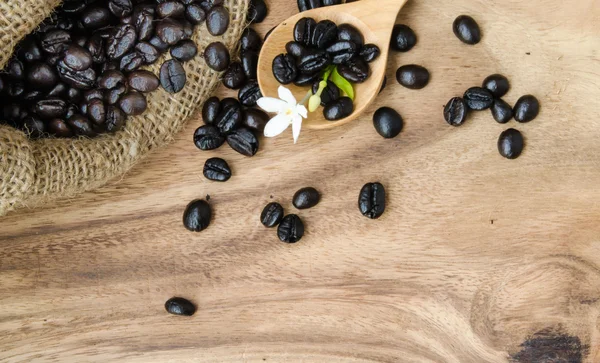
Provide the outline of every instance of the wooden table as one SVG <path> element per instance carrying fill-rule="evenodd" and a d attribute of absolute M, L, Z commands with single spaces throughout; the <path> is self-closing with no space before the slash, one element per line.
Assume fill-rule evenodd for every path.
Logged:
<path fill-rule="evenodd" d="M 298 144 L 293 146 L 290 133 L 263 143 L 255 158 L 246 158 L 225 147 L 214 152 L 199 152 L 190 140 L 193 132 L 202 122 L 198 115 L 168 148 L 160 149 L 124 177 L 99 190 L 41 210 L 16 212 L 0 220 L 0 362 L 17 362 L 506 362 L 511 358 L 519 362 L 600 362 L 600 119 L 600 0 L 472 1 L 411 0 L 398 20 L 416 29 L 419 44 L 409 53 L 390 56 L 387 88 L 360 121 L 329 131 L 304 131 Z M 506 99 L 513 104 L 522 94 L 535 94 L 542 102 L 541 116 L 529 124 L 496 124 L 488 111 L 475 114 L 460 128 L 449 127 L 441 117 L 444 102 L 496 71 L 509 77 L 513 87 Z M 295 246 L 279 243 L 274 230 L 263 229 L 257 218 L 268 201 L 280 201 L 290 213 L 292 193 L 304 186 L 316 186 L 323 194 L 322 202 L 314 209 L 300 212 L 308 232 Z M 362 217 L 355 204 L 362 184 L 380 180 L 388 190 L 388 209 L 379 221 Z M 187 202 L 209 195 L 216 216 L 209 230 L 196 234 L 183 229 L 181 218 Z M 395 107 L 405 118 L 405 131 L 394 140 L 384 140 L 373 130 L 371 114 L 383 105 Z M 394 81 L 395 69 L 410 62 L 424 65 L 433 73 L 430 85 L 422 91 L 405 90 Z M 452 20 L 463 13 L 476 17 L 484 32 L 483 42 L 473 47 L 461 44 L 452 33 Z M 527 142 L 524 154 L 515 161 L 501 158 L 495 144 L 500 133 L 510 126 L 523 131 Z M 203 161 L 214 155 L 227 159 L 236 175 L 222 185 L 202 178 Z M 261 34 L 296 11 L 295 0 L 270 1 L 269 19 L 257 27 Z M 172 296 L 186 296 L 199 306 L 193 318 L 170 316 L 162 304 Z"/>

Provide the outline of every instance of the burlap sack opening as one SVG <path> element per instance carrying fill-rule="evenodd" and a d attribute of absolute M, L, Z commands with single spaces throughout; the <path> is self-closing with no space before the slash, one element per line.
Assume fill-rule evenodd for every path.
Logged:
<path fill-rule="evenodd" d="M 73 196 L 100 187 L 113 178 L 125 173 L 151 150 L 168 143 L 182 127 L 185 121 L 210 95 L 219 83 L 219 73 L 212 71 L 205 63 L 201 55 L 205 46 L 216 40 L 223 42 L 233 54 L 245 25 L 249 0 L 225 0 L 225 6 L 230 10 L 231 20 L 229 29 L 223 36 L 214 37 L 209 34 L 204 24 L 197 27 L 193 38 L 199 46 L 199 55 L 184 65 L 187 75 L 187 84 L 182 92 L 172 95 L 161 89 L 147 95 L 148 109 L 142 116 L 128 118 L 127 126 L 121 131 L 112 135 L 104 135 L 94 139 L 53 139 L 29 140 L 22 132 L 0 124 L 0 216 L 15 208 L 39 206 L 52 200 Z M 15 46 L 22 37 L 30 33 L 60 4 L 61 0 L 0 0 L 0 69 L 4 68 Z M 149 69 L 157 74 L 164 60 L 169 58 L 168 53 Z"/>

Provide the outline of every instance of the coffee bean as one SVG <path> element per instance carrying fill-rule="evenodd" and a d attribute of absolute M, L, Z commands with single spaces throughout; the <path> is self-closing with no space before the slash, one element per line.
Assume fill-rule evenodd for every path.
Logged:
<path fill-rule="evenodd" d="M 369 78 L 370 74 L 370 69 L 367 63 L 360 58 L 356 57 L 349 60 L 345 63 L 339 66 L 338 67 L 338 73 L 348 80 L 355 83 L 363 83 Z"/>
<path fill-rule="evenodd" d="M 98 81 L 98 87 L 101 89 L 105 89 L 109 90 L 125 84 L 126 83 L 126 79 L 123 73 L 117 70 L 113 70 L 105 72 Z"/>
<path fill-rule="evenodd" d="M 396 51 L 401 52 L 407 52 L 415 46 L 417 42 L 417 38 L 414 32 L 409 26 L 401 24 L 396 24 L 393 29 L 391 40 L 391 48 Z"/>
<path fill-rule="evenodd" d="M 197 53 L 197 46 L 193 41 L 189 40 L 183 40 L 173 47 L 170 51 L 171 56 L 176 59 L 182 62 L 188 61 L 195 57 Z"/>
<path fill-rule="evenodd" d="M 479 43 L 481 39 L 481 32 L 479 27 L 475 20 L 471 16 L 461 15 L 454 20 L 453 27 L 453 32 L 462 42 L 467 44 L 472 45 Z"/>
<path fill-rule="evenodd" d="M 279 83 L 286 85 L 292 83 L 296 78 L 298 74 L 298 70 L 296 66 L 296 61 L 291 55 L 287 54 L 280 54 L 273 60 L 272 67 L 273 74 Z"/>
<path fill-rule="evenodd" d="M 187 6 L 185 10 L 185 15 L 188 20 L 194 24 L 199 24 L 203 22 L 206 18 L 206 14 L 205 12 L 200 5 L 193 3 L 192 3 L 188 5 Z"/>
<path fill-rule="evenodd" d="M 212 211 L 210 205 L 206 201 L 202 200 L 193 200 L 186 208 L 183 217 L 183 223 L 186 229 L 193 232 L 200 232 L 206 229 L 209 225 L 211 221 L 212 215 Z"/>
<path fill-rule="evenodd" d="M 103 101 L 99 99 L 93 99 L 88 103 L 87 110 L 87 114 L 91 121 L 97 124 L 104 124 L 106 120 L 106 107 Z"/>
<path fill-rule="evenodd" d="M 494 119 L 499 123 L 503 124 L 508 122 L 512 119 L 513 115 L 513 111 L 511 106 L 502 99 L 496 99 L 493 104 L 491 110 Z"/>
<path fill-rule="evenodd" d="M 204 58 L 208 66 L 212 69 L 219 72 L 226 70 L 229 65 L 230 59 L 229 52 L 223 43 L 219 42 L 213 42 L 208 45 L 205 49 L 204 54 Z"/>
<path fill-rule="evenodd" d="M 229 103 L 224 100 L 221 104 L 220 111 L 217 115 L 214 121 L 214 125 L 217 126 L 222 135 L 226 135 L 232 132 L 239 127 L 242 121 L 243 116 L 243 112 L 241 106 L 237 101 Z"/>
<path fill-rule="evenodd" d="M 125 55 L 120 61 L 119 65 L 119 69 L 124 72 L 131 72 L 136 70 L 140 67 L 145 63 L 145 59 L 143 55 L 136 51 L 134 51 Z"/>
<path fill-rule="evenodd" d="M 136 52 L 141 56 L 146 64 L 152 64 L 157 61 L 160 55 L 159 51 L 155 47 L 149 43 L 145 42 L 139 42 L 135 47 Z"/>
<path fill-rule="evenodd" d="M 44 63 L 38 63 L 33 64 L 30 68 L 27 74 L 27 80 L 31 86 L 44 90 L 52 89 L 56 85 L 58 81 L 58 77 L 52 67 Z"/>
<path fill-rule="evenodd" d="M 242 125 L 248 128 L 256 131 L 262 133 L 267 123 L 270 119 L 269 115 L 263 111 L 258 109 L 253 108 L 249 108 L 244 110 L 242 122 Z"/>
<path fill-rule="evenodd" d="M 301 240 L 304 234 L 304 225 L 300 217 L 294 214 L 291 214 L 284 217 L 281 221 L 278 227 L 278 236 L 281 241 L 287 243 L 295 243 Z"/>
<path fill-rule="evenodd" d="M 267 15 L 268 11 L 267 7 L 264 0 L 250 0 L 249 8 L 247 16 L 247 20 L 252 23 L 259 23 L 263 22 Z"/>
<path fill-rule="evenodd" d="M 25 69 L 24 64 L 20 61 L 16 59 L 12 58 L 9 62 L 7 66 L 8 74 L 9 78 L 13 80 L 21 80 L 25 78 Z"/>
<path fill-rule="evenodd" d="M 215 126 L 209 125 L 203 125 L 196 130 L 194 134 L 194 142 L 197 148 L 204 150 L 211 150 L 215 149 L 219 147 L 225 142 L 225 138 L 220 134 L 219 130 Z"/>
<path fill-rule="evenodd" d="M 393 138 L 397 136 L 402 131 L 403 127 L 403 120 L 399 113 L 393 109 L 388 107 L 382 107 L 375 112 L 373 118 L 373 123 L 376 130 L 382 137 L 387 138 Z"/>
<path fill-rule="evenodd" d="M 529 122 L 536 118 L 539 113 L 540 107 L 539 100 L 538 102 L 537 98 L 531 95 L 521 96 L 517 102 L 514 107 L 513 113 L 516 121 L 523 123 Z"/>
<path fill-rule="evenodd" d="M 132 91 L 122 96 L 119 101 L 119 105 L 123 112 L 128 115 L 139 115 L 143 113 L 147 108 L 147 102 L 145 96 L 141 93 Z"/>
<path fill-rule="evenodd" d="M 80 89 L 72 87 L 68 89 L 67 94 L 68 101 L 72 103 L 79 103 L 83 97 L 83 93 Z"/>
<path fill-rule="evenodd" d="M 508 79 L 504 76 L 499 74 L 495 74 L 487 77 L 484 81 L 482 87 L 490 91 L 495 98 L 501 98 L 509 92 L 510 86 Z"/>
<path fill-rule="evenodd" d="M 514 159 L 518 158 L 521 154 L 523 150 L 524 146 L 524 140 L 522 134 L 517 130 L 512 128 L 502 132 L 498 140 L 498 149 L 500 154 L 504 157 L 508 159 Z"/>
<path fill-rule="evenodd" d="M 354 110 L 354 106 L 352 100 L 347 97 L 343 97 L 331 103 L 325 107 L 323 113 L 325 118 L 330 121 L 334 121 L 342 119 L 347 117 L 351 115 Z"/>
<path fill-rule="evenodd" d="M 172 59 L 167 61 L 161 66 L 160 73 L 160 81 L 161 85 L 167 92 L 172 93 L 177 93 L 182 90 L 186 83 L 186 74 L 184 69 L 180 62 Z"/>
<path fill-rule="evenodd" d="M 311 45 L 313 34 L 317 24 L 315 20 L 311 18 L 301 18 L 295 25 L 293 32 L 294 40 L 306 46 Z"/>
<path fill-rule="evenodd" d="M 341 24 L 338 28 L 338 40 L 349 41 L 357 45 L 358 48 L 361 48 L 364 44 L 364 38 L 361 32 L 351 24 Z"/>
<path fill-rule="evenodd" d="M 378 219 L 385 211 L 386 204 L 385 187 L 380 183 L 368 183 L 362 187 L 359 195 L 358 204 L 361 214 L 371 219 Z"/>
<path fill-rule="evenodd" d="M 121 18 L 129 16 L 132 13 L 133 7 L 131 0 L 110 0 L 108 4 L 108 6 L 111 12 L 117 17 Z"/>
<path fill-rule="evenodd" d="M 203 170 L 203 175 L 208 179 L 213 181 L 217 181 L 224 182 L 230 179 L 232 174 L 229 166 L 226 161 L 220 158 L 211 158 L 206 161 Z"/>
<path fill-rule="evenodd" d="M 284 210 L 282 206 L 278 203 L 273 202 L 266 205 L 263 210 L 260 217 L 261 222 L 264 226 L 268 228 L 272 228 L 276 226 L 280 223 L 284 216 Z"/>
<path fill-rule="evenodd" d="M 94 99 L 103 99 L 104 97 L 104 92 L 98 89 L 91 89 L 93 90 L 89 90 L 84 93 L 84 100 L 89 102 L 90 101 Z"/>
<path fill-rule="evenodd" d="M 41 91 L 37 90 L 33 90 L 25 93 L 21 96 L 23 101 L 30 102 L 36 101 L 41 99 L 44 95 Z"/>
<path fill-rule="evenodd" d="M 22 44 L 21 48 L 18 52 L 19 56 L 23 61 L 31 63 L 32 62 L 41 61 L 43 57 L 42 55 L 42 51 L 35 38 L 27 38 Z"/>
<path fill-rule="evenodd" d="M 314 74 L 319 73 L 331 64 L 331 58 L 327 52 L 323 50 L 308 49 L 302 56 L 297 63 L 298 69 L 301 73 L 306 74 Z"/>
<path fill-rule="evenodd" d="M 85 28 L 91 30 L 101 28 L 109 25 L 111 15 L 109 9 L 105 7 L 97 6 L 87 7 L 82 13 L 81 16 L 81 22 Z"/>
<path fill-rule="evenodd" d="M 218 98 L 214 96 L 205 101 L 203 106 L 202 113 L 203 120 L 205 124 L 214 124 L 220 111 L 221 107 L 220 102 Z"/>
<path fill-rule="evenodd" d="M 29 116 L 23 119 L 23 129 L 29 138 L 41 138 L 46 131 L 46 127 L 44 122 L 40 119 L 34 116 Z"/>
<path fill-rule="evenodd" d="M 149 43 L 153 46 L 160 52 L 164 52 L 168 50 L 169 48 L 169 44 L 166 43 L 161 40 L 158 36 L 155 36 L 149 39 Z"/>
<path fill-rule="evenodd" d="M 227 88 L 232 89 L 239 89 L 244 85 L 246 81 L 246 76 L 242 64 L 239 62 L 232 62 L 229 66 L 223 75 L 222 82 Z"/>
<path fill-rule="evenodd" d="M 47 119 L 60 118 L 64 116 L 67 110 L 67 106 L 66 102 L 60 99 L 44 99 L 46 100 L 41 100 L 36 103 L 34 109 L 35 113 L 42 118 Z"/>
<path fill-rule="evenodd" d="M 479 111 L 487 109 L 491 107 L 494 101 L 493 95 L 487 90 L 483 88 L 479 87 L 473 87 L 468 89 L 465 93 L 463 97 L 467 105 L 470 109 Z"/>
<path fill-rule="evenodd" d="M 47 64 L 51 66 L 56 66 L 61 59 L 62 57 L 58 54 L 54 54 L 56 55 L 48 55 L 45 60 L 46 64 Z"/>
<path fill-rule="evenodd" d="M 128 77 L 128 84 L 131 89 L 141 92 L 151 92 L 157 89 L 159 85 L 159 79 L 152 72 L 145 70 L 139 70 L 131 73 Z"/>
<path fill-rule="evenodd" d="M 242 51 L 250 51 L 248 50 L 260 51 L 262 47 L 263 42 L 260 36 L 254 29 L 250 28 L 246 28 L 243 32 L 240 41 Z"/>
<path fill-rule="evenodd" d="M 196 307 L 189 301 L 183 298 L 178 297 L 174 297 L 170 299 L 165 303 L 165 308 L 168 313 L 176 315 L 185 316 L 192 316 L 196 311 Z"/>
<path fill-rule="evenodd" d="M 143 10 L 134 15 L 134 24 L 136 29 L 138 33 L 138 40 L 143 41 L 151 39 L 155 28 L 154 17 L 153 13 L 148 10 Z M 169 23 L 164 23 L 160 34 L 157 31 L 157 36 L 162 38 L 162 36 L 171 36 L 176 36 L 178 29 L 176 25 L 169 26 Z M 175 32 L 176 34 L 174 35 L 173 32 Z"/>
<path fill-rule="evenodd" d="M 243 69 L 247 79 L 257 79 L 257 73 L 259 54 L 254 51 L 247 51 L 242 53 L 241 57 L 241 61 Z"/>
<path fill-rule="evenodd" d="M 188 40 L 191 39 L 194 34 L 194 25 L 188 21 L 187 20 L 183 20 L 182 22 L 184 34 L 184 40 Z"/>
<path fill-rule="evenodd" d="M 216 6 L 211 9 L 208 13 L 206 19 L 206 23 L 207 29 L 211 35 L 216 36 L 223 35 L 226 31 L 229 26 L 230 19 L 230 15 L 228 10 L 222 6 Z"/>
<path fill-rule="evenodd" d="M 68 125 L 63 121 L 65 120 L 59 119 L 57 118 L 50 121 L 47 128 L 49 133 L 57 137 L 62 138 L 72 137 L 73 135 L 72 131 L 71 130 Z"/>
<path fill-rule="evenodd" d="M 310 74 L 306 74 L 300 73 L 294 82 L 294 85 L 301 87 L 308 86 L 314 83 L 315 81 L 320 80 L 320 73 Z"/>
<path fill-rule="evenodd" d="M 242 104 L 247 107 L 253 107 L 257 105 L 257 100 L 263 96 L 257 81 L 255 80 L 251 80 L 239 90 L 238 94 L 238 98 Z"/>
<path fill-rule="evenodd" d="M 245 128 L 239 128 L 228 135 L 226 139 L 230 147 L 234 150 L 243 155 L 250 157 L 255 155 L 258 150 L 259 146 L 259 142 L 254 133 L 249 130 Z"/>
<path fill-rule="evenodd" d="M 312 9 L 318 8 L 322 6 L 322 0 L 297 0 L 297 3 L 299 11 L 301 12 Z"/>
<path fill-rule="evenodd" d="M 8 85 L 8 95 L 14 98 L 20 97 L 20 96 L 24 94 L 25 90 L 25 86 L 23 82 L 14 82 Z"/>
<path fill-rule="evenodd" d="M 73 69 L 77 71 L 82 71 L 89 68 L 93 63 L 92 56 L 87 49 L 76 45 L 70 45 L 65 52 L 63 60 L 66 65 Z"/>
<path fill-rule="evenodd" d="M 108 106 L 106 116 L 105 128 L 107 132 L 112 133 L 116 132 L 122 129 L 124 125 L 126 119 L 126 115 L 117 107 L 113 106 Z"/>
<path fill-rule="evenodd" d="M 327 85 L 323 90 L 321 94 L 321 106 L 325 107 L 331 103 L 337 101 L 341 97 L 341 93 L 339 88 L 332 82 L 328 80 Z M 313 82 L 312 90 L 313 94 L 317 94 L 320 84 L 321 80 L 317 80 L 314 84 Z"/>
<path fill-rule="evenodd" d="M 107 39 L 106 48 L 106 53 L 109 59 L 118 59 L 130 51 L 134 47 L 137 36 L 135 28 L 131 25 L 124 24 L 120 26 L 115 29 L 115 34 Z"/>
<path fill-rule="evenodd" d="M 316 26 L 312 35 L 311 44 L 312 46 L 320 49 L 324 49 L 336 40 L 338 36 L 338 28 L 335 23 L 329 20 L 324 20 L 319 22 L 318 22 Z"/>
<path fill-rule="evenodd" d="M 184 32 L 183 25 L 179 22 L 170 18 L 166 18 L 159 23 L 156 27 L 156 33 L 161 40 L 165 43 L 170 45 L 174 45 L 180 41 L 184 38 Z"/>
<path fill-rule="evenodd" d="M 356 44 L 350 41 L 342 40 L 335 42 L 326 48 L 327 53 L 330 55 L 333 64 L 340 65 L 347 62 L 354 57 L 357 53 L 359 48 Z"/>
<path fill-rule="evenodd" d="M 311 187 L 307 187 L 301 189 L 296 192 L 293 198 L 293 204 L 296 208 L 301 210 L 303 209 L 307 209 L 311 208 L 315 206 L 319 203 L 321 197 L 319 192 L 315 188 Z"/>
<path fill-rule="evenodd" d="M 107 90 L 105 94 L 105 98 L 106 102 L 110 105 L 116 105 L 119 101 L 122 96 L 127 92 L 127 88 L 125 84 L 122 84 L 110 90 Z"/>
<path fill-rule="evenodd" d="M 104 41 L 100 36 L 96 35 L 90 38 L 85 46 L 92 57 L 93 62 L 99 64 L 105 62 L 106 58 L 104 50 Z"/>
<path fill-rule="evenodd" d="M 68 46 L 71 41 L 71 36 L 68 32 L 61 30 L 57 30 L 46 33 L 41 40 L 41 45 L 42 49 L 48 53 L 53 54 L 58 54 L 66 50 Z"/>
<path fill-rule="evenodd" d="M 304 46 L 300 43 L 295 41 L 291 41 L 286 44 L 286 51 L 291 55 L 296 58 L 301 58 L 302 56 L 306 50 Z"/>
<path fill-rule="evenodd" d="M 429 71 L 425 68 L 421 66 L 412 64 L 414 65 L 408 65 L 402 66 L 396 71 L 396 76 L 398 83 L 407 88 L 416 90 L 424 88 L 429 83 L 430 77 Z"/>
<path fill-rule="evenodd" d="M 467 117 L 468 113 L 468 108 L 466 102 L 462 98 L 458 97 L 454 97 L 445 105 L 444 112 L 444 117 L 447 123 L 453 126 L 458 126 L 462 125 L 465 121 Z"/>
<path fill-rule="evenodd" d="M 58 62 L 57 69 L 60 77 L 64 82 L 73 87 L 81 89 L 90 89 L 94 87 L 96 79 L 96 75 L 95 71 L 91 67 L 83 71 L 76 71 L 67 66 L 64 62 L 60 61 Z"/>
<path fill-rule="evenodd" d="M 68 125 L 75 135 L 80 136 L 92 137 L 96 135 L 96 133 L 93 129 L 92 124 L 89 119 L 84 116 L 79 114 L 75 114 L 66 121 Z"/>
<path fill-rule="evenodd" d="M 184 5 L 178 1 L 172 0 L 168 0 L 162 2 L 157 5 L 156 10 L 157 15 L 161 18 L 174 17 L 179 17 L 184 15 L 185 9 Z"/>
<path fill-rule="evenodd" d="M 360 56 L 364 61 L 369 63 L 375 60 L 380 56 L 381 52 L 378 46 L 374 44 L 365 44 L 361 49 L 359 53 Z"/>

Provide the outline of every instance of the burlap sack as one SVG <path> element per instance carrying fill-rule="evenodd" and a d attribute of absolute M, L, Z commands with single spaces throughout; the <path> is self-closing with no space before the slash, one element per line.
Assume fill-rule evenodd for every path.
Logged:
<path fill-rule="evenodd" d="M 210 95 L 219 83 L 219 74 L 207 67 L 201 55 L 184 64 L 187 75 L 187 83 L 183 91 L 174 95 L 165 92 L 162 88 L 147 95 L 148 109 L 143 115 L 129 118 L 125 129 L 113 135 L 105 135 L 92 139 L 53 139 L 29 140 L 22 132 L 0 124 L 0 216 L 19 207 L 33 207 L 61 198 L 69 197 L 100 187 L 115 177 L 123 174 L 152 150 L 169 142 L 182 127 L 185 121 Z M 57 0 L 0 0 L 0 69 L 4 67 L 11 54 L 16 43 L 25 35 L 33 31 L 42 20 L 46 18 L 61 1 Z M 211 41 L 220 40 L 233 52 L 245 26 L 249 0 L 225 0 L 225 6 L 230 10 L 231 20 L 229 30 L 222 37 L 214 37 L 209 34 L 204 24 L 197 27 L 194 39 L 199 46 L 199 54 Z M 158 74 L 159 67 L 169 56 L 165 56 L 149 69 Z"/>

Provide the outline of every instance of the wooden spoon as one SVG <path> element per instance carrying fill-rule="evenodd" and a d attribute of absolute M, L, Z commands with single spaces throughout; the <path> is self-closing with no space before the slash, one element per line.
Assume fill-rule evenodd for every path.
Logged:
<path fill-rule="evenodd" d="M 326 19 L 335 22 L 338 26 L 344 23 L 351 24 L 362 32 L 365 39 L 365 44 L 372 43 L 377 45 L 381 51 L 379 58 L 369 64 L 371 69 L 371 76 L 367 81 L 361 84 L 353 84 L 355 93 L 354 106 L 354 111 L 349 117 L 335 121 L 329 121 L 324 118 L 322 107 L 309 114 L 302 127 L 313 129 L 325 129 L 345 124 L 358 117 L 378 95 L 384 79 L 391 35 L 397 15 L 407 0 L 362 0 L 357 2 L 314 9 L 302 12 L 287 19 L 274 29 L 263 45 L 259 58 L 257 74 L 258 82 L 263 96 L 278 98 L 277 88 L 281 85 L 274 77 L 272 71 L 272 63 L 274 58 L 281 53 L 286 53 L 285 46 L 288 42 L 293 40 L 293 29 L 298 20 L 305 17 L 314 18 L 317 22 Z M 290 89 L 298 101 L 303 99 L 310 87 L 298 87 L 291 84 L 284 86 Z"/>

